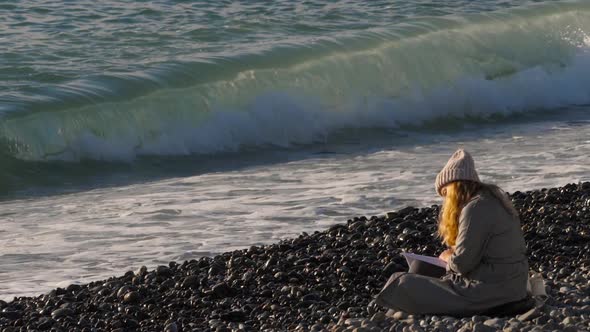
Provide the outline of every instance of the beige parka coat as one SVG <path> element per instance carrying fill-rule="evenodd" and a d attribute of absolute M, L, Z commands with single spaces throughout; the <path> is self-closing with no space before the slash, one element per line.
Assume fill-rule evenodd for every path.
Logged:
<path fill-rule="evenodd" d="M 446 275 L 440 279 L 409 273 L 394 273 L 376 298 L 376 304 L 414 314 L 443 314 L 461 316 L 477 314 L 502 304 L 521 300 L 526 297 L 529 266 L 526 256 L 526 248 L 518 217 L 513 216 L 505 210 L 501 202 L 490 193 L 483 190 L 462 209 L 459 220 L 459 227 L 455 250 L 449 260 Z"/>

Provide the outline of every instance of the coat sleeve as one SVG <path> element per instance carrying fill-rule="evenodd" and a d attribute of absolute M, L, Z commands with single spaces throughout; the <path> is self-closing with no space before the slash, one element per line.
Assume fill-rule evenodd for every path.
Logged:
<path fill-rule="evenodd" d="M 466 275 L 480 264 L 485 249 L 491 233 L 492 223 L 489 217 L 489 213 L 481 200 L 475 200 L 466 205 L 460 213 L 458 234 L 454 251 L 449 260 L 447 268 L 462 275 Z"/>

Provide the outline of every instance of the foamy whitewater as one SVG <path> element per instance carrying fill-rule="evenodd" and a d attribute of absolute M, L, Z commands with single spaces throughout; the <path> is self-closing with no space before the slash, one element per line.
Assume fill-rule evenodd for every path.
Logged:
<path fill-rule="evenodd" d="M 378 215 L 407 205 L 424 206 L 439 203 L 433 188 L 434 177 L 456 147 L 465 147 L 474 155 L 482 178 L 511 191 L 537 189 L 590 179 L 590 1 L 512 1 L 434 1 L 430 2 L 348 1 L 329 2 L 316 0 L 303 3 L 285 2 L 224 5 L 218 2 L 172 3 L 112 2 L 40 5 L 32 1 L 0 5 L 0 40 L 4 46 L 0 54 L 0 139 L 0 299 L 39 294 L 57 286 L 100 279 L 145 265 L 150 266 L 266 243 L 320 229 L 357 215 Z"/>

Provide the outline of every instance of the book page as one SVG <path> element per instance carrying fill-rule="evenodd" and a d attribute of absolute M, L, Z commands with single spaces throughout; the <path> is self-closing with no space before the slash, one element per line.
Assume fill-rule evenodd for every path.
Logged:
<path fill-rule="evenodd" d="M 447 263 L 443 260 L 437 257 L 420 255 L 411 253 L 402 253 L 402 254 L 406 259 L 408 265 L 411 265 L 412 261 L 416 260 L 423 261 L 430 264 L 445 268 L 447 267 Z"/>

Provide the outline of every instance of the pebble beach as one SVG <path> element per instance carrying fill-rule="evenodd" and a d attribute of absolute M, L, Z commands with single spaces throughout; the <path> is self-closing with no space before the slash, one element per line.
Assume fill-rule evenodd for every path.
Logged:
<path fill-rule="evenodd" d="M 590 331 L 590 7 L 589 0 L 386 0 L 112 1 L 20 1 L 0 2 L 0 292 L 0 331 L 106 332 L 161 331 Z M 402 252 L 436 256 L 444 249 L 436 235 L 440 198 L 433 193 L 434 176 L 458 147 L 470 151 L 483 182 L 496 183 L 509 193 L 521 217 L 531 271 L 543 275 L 549 297 L 544 305 L 511 317 L 413 315 L 376 306 L 373 300 L 393 273 L 409 269 Z"/>
<path fill-rule="evenodd" d="M 325 230 L 282 240 L 278 243 L 228 252 L 212 257 L 207 257 L 162 265 L 150 270 L 145 267 L 114 277 L 81 285 L 74 284 L 34 297 L 16 297 L 10 302 L 0 301 L 0 332 L 21 331 L 167 331 L 505 331 L 588 331 L 590 325 L 590 181 L 556 188 L 511 193 L 510 197 L 520 214 L 531 270 L 540 272 L 544 278 L 549 298 L 544 306 L 513 317 L 457 317 L 430 315 L 409 315 L 403 312 L 389 312 L 371 302 L 392 272 L 407 271 L 407 266 L 400 252 L 413 252 L 426 255 L 436 255 L 443 249 L 435 235 L 439 206 L 424 208 L 407 207 L 382 216 L 356 217 Z"/>
<path fill-rule="evenodd" d="M 23 0 L 0 5 L 2 51 L 0 58 L 0 300 L 34 296 L 59 288 L 101 281 L 145 265 L 150 270 L 169 263 L 196 260 L 254 246 L 267 246 L 303 233 L 320 232 L 356 216 L 377 216 L 409 206 L 421 208 L 441 203 L 432 190 L 434 176 L 457 147 L 471 152 L 484 181 L 497 183 L 510 192 L 548 188 L 590 180 L 590 2 L 586 0 L 420 0 L 210 1 L 66 1 L 44 2 Z"/>

